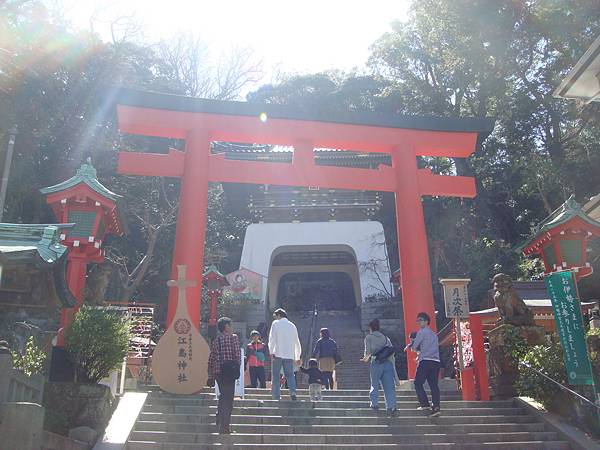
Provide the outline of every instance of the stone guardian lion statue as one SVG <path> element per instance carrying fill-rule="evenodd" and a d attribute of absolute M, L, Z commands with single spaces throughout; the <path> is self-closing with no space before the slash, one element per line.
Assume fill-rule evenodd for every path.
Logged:
<path fill-rule="evenodd" d="M 494 297 L 494 302 L 498 310 L 500 317 L 498 320 L 497 325 L 507 324 L 517 326 L 535 326 L 533 312 L 527 307 L 525 303 L 518 295 L 513 286 L 511 277 L 503 273 L 499 273 L 493 277 L 493 286 L 495 290 Z"/>

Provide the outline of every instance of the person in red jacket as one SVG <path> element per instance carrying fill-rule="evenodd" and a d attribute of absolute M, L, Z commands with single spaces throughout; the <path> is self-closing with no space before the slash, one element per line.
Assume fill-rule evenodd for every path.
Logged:
<path fill-rule="evenodd" d="M 261 340 L 261 334 L 257 330 L 253 330 L 250 335 L 252 340 L 246 347 L 246 363 L 249 369 L 250 383 L 251 387 L 256 388 L 259 384 L 260 388 L 266 388 L 265 368 L 264 368 L 268 355 L 268 348 Z"/>

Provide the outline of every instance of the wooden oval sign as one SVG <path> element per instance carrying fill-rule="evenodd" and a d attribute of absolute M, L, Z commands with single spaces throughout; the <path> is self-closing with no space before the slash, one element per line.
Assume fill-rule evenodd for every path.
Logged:
<path fill-rule="evenodd" d="M 185 279 L 186 265 L 177 265 L 178 279 L 169 281 L 168 286 L 178 288 L 178 301 L 175 315 L 170 325 L 157 344 L 152 357 L 152 368 L 154 379 L 163 391 L 175 394 L 191 394 L 199 392 L 206 384 L 208 376 L 207 369 L 209 354 L 209 346 L 190 319 L 186 299 L 186 288 L 195 286 L 196 282 Z"/>

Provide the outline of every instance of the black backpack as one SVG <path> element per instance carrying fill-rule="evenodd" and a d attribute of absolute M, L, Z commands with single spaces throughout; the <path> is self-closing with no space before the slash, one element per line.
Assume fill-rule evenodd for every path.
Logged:
<path fill-rule="evenodd" d="M 391 355 L 395 354 L 396 350 L 387 336 L 383 336 L 386 337 L 386 346 L 385 346 L 374 354 L 371 356 L 374 356 L 377 363 L 384 363 Z M 390 345 L 387 345 L 388 341 Z"/>

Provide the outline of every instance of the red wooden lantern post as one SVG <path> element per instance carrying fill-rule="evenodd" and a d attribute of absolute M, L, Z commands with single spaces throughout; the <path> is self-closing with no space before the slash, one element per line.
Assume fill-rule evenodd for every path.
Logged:
<path fill-rule="evenodd" d="M 575 272 L 576 279 L 580 279 L 591 274 L 593 270 L 587 259 L 587 241 L 593 237 L 600 236 L 600 223 L 594 220 L 584 213 L 579 205 L 572 196 L 540 224 L 536 228 L 534 236 L 522 247 L 522 251 L 525 256 L 540 256 L 543 261 L 546 274 L 554 272 L 567 270 Z"/>
<path fill-rule="evenodd" d="M 216 336 L 217 310 L 217 299 L 222 293 L 222 288 L 228 284 L 226 278 L 217 270 L 215 266 L 211 265 L 203 275 L 203 281 L 205 284 L 211 302 L 209 323 L 208 328 L 208 334 L 210 338 L 214 338 Z"/>
<path fill-rule="evenodd" d="M 123 227 L 117 206 L 117 200 L 120 196 L 112 192 L 101 184 L 97 179 L 97 172 L 89 160 L 77 170 L 76 175 L 69 179 L 56 185 L 41 189 L 41 193 L 46 195 L 46 201 L 51 207 L 57 219 L 63 223 L 73 223 L 74 227 L 64 230 L 60 237 L 63 244 L 68 247 L 67 278 L 68 286 L 77 301 L 75 308 L 66 308 L 62 310 L 57 346 L 62 347 L 64 343 L 64 330 L 71 323 L 73 316 L 82 305 L 88 263 L 103 263 L 104 255 L 101 245 L 106 235 L 111 233 L 118 235 L 123 235 Z"/>

